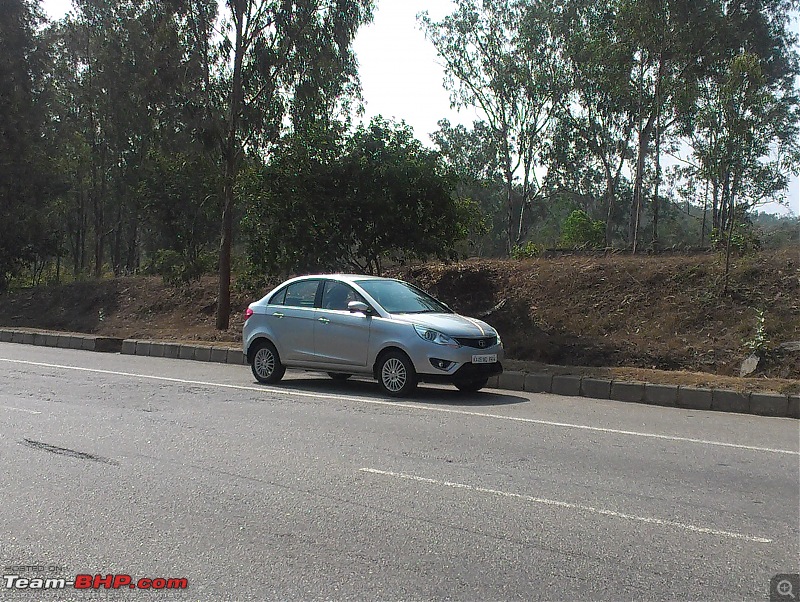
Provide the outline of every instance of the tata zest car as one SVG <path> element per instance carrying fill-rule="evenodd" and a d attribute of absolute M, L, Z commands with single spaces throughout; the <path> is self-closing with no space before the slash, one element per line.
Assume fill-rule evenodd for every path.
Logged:
<path fill-rule="evenodd" d="M 282 378 L 287 367 L 326 372 L 334 379 L 343 380 L 353 375 L 367 375 L 376 378 L 382 390 L 390 396 L 404 396 L 411 392 L 419 381 L 452 383 L 461 391 L 474 392 L 485 386 L 489 377 L 502 372 L 503 346 L 497 331 L 484 322 L 457 314 L 443 303 L 417 287 L 399 280 L 371 276 L 338 274 L 303 276 L 286 281 L 247 309 L 243 333 L 243 349 L 255 377 L 260 383 L 276 383 Z"/>

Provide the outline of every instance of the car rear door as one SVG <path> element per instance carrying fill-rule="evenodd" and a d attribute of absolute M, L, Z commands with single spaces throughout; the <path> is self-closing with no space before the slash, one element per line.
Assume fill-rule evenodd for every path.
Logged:
<path fill-rule="evenodd" d="M 265 317 L 281 358 L 284 362 L 313 361 L 314 353 L 315 301 L 320 280 L 316 279 L 309 279 L 291 283 L 274 295 L 268 304 Z"/>

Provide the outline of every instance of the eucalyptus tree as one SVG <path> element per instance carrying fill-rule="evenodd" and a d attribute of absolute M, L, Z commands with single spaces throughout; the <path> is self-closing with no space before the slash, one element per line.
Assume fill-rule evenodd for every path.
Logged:
<path fill-rule="evenodd" d="M 308 119 L 324 114 L 342 97 L 357 92 L 357 63 L 350 47 L 358 28 L 372 19 L 373 0 L 300 0 L 293 2 L 278 0 L 226 0 L 227 15 L 223 21 L 222 40 L 214 74 L 216 90 L 209 95 L 209 102 L 217 102 L 217 113 L 223 124 L 218 130 L 223 169 L 223 187 L 216 328 L 225 330 L 229 325 L 231 255 L 237 177 L 247 153 L 263 157 L 278 137 L 286 118 Z"/>
<path fill-rule="evenodd" d="M 456 193 L 460 198 L 474 201 L 478 212 L 475 217 L 483 226 L 473 228 L 466 242 L 471 252 L 481 256 L 502 256 L 506 251 L 504 216 L 504 180 L 495 137 L 487 124 L 482 121 L 475 121 L 470 129 L 462 124 L 453 126 L 446 118 L 438 122 L 439 129 L 431 135 L 432 141 L 443 160 L 457 176 Z"/>
<path fill-rule="evenodd" d="M 746 9 L 734 5 L 720 15 L 720 47 L 717 61 L 700 82 L 696 102 L 696 111 L 681 123 L 681 132 L 690 146 L 690 163 L 680 172 L 685 178 L 696 180 L 710 192 L 712 227 L 722 234 L 745 213 L 768 201 L 781 200 L 790 174 L 800 170 L 800 92 L 796 84 L 800 69 L 796 46 L 798 38 L 789 31 L 790 10 L 800 7 L 799 2 L 761 1 Z"/>
<path fill-rule="evenodd" d="M 454 12 L 437 23 L 425 12 L 418 16 L 427 35 L 445 64 L 445 85 L 450 91 L 452 105 L 475 107 L 488 124 L 498 150 L 505 186 L 506 253 L 522 240 L 526 232 L 525 211 L 545 197 L 545 189 L 541 181 L 542 153 L 550 134 L 554 112 L 563 94 L 558 48 L 550 27 L 551 2 L 536 0 L 457 0 Z M 515 187 L 519 190 L 520 202 L 515 204 Z M 517 177 L 521 177 L 521 183 L 515 184 Z"/>
<path fill-rule="evenodd" d="M 605 245 L 612 246 L 615 226 L 621 215 L 627 215 L 627 209 L 621 205 L 628 187 L 625 168 L 633 153 L 631 147 L 635 131 L 635 96 L 630 80 L 633 56 L 615 25 L 620 2 L 616 0 L 601 2 L 587 2 L 583 0 L 571 0 L 555 10 L 554 20 L 563 55 L 564 72 L 568 82 L 569 94 L 565 96 L 559 116 L 558 134 L 553 138 L 551 165 L 559 175 L 561 189 L 576 191 L 592 197 L 596 194 L 593 188 L 598 179 L 602 182 L 603 207 L 591 208 L 595 214 L 605 216 Z M 592 175 L 595 170 L 599 172 L 599 178 Z"/>
<path fill-rule="evenodd" d="M 44 137 L 50 90 L 48 79 L 48 53 L 39 32 L 43 19 L 37 2 L 26 0 L 6 0 L 0 13 L 0 247 L 0 292 L 8 285 L 8 280 L 18 269 L 22 262 L 31 262 L 56 251 L 54 238 L 46 221 L 47 202 L 52 195 L 51 166 L 46 153 Z"/>

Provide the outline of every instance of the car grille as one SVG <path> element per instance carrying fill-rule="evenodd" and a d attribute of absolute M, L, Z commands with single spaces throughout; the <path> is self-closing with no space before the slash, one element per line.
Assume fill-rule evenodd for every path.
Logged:
<path fill-rule="evenodd" d="M 456 337 L 455 339 L 460 345 L 478 349 L 483 349 L 492 347 L 497 344 L 497 339 L 496 335 L 491 337 L 473 338 L 462 338 Z"/>

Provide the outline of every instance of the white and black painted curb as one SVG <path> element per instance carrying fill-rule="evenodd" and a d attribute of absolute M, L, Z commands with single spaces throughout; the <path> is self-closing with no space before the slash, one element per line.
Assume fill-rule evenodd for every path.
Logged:
<path fill-rule="evenodd" d="M 712 388 L 701 388 L 678 385 L 667 385 L 605 379 L 575 375 L 559 375 L 513 371 L 507 371 L 489 380 L 488 387 L 507 390 L 583 397 L 688 409 L 708 410 L 800 419 L 800 394 L 789 395 L 776 393 L 751 393 Z M 82 350 L 242 365 L 247 363 L 241 348 L 228 345 L 206 345 L 105 337 L 92 335 L 0 328 L 0 341 Z"/>

